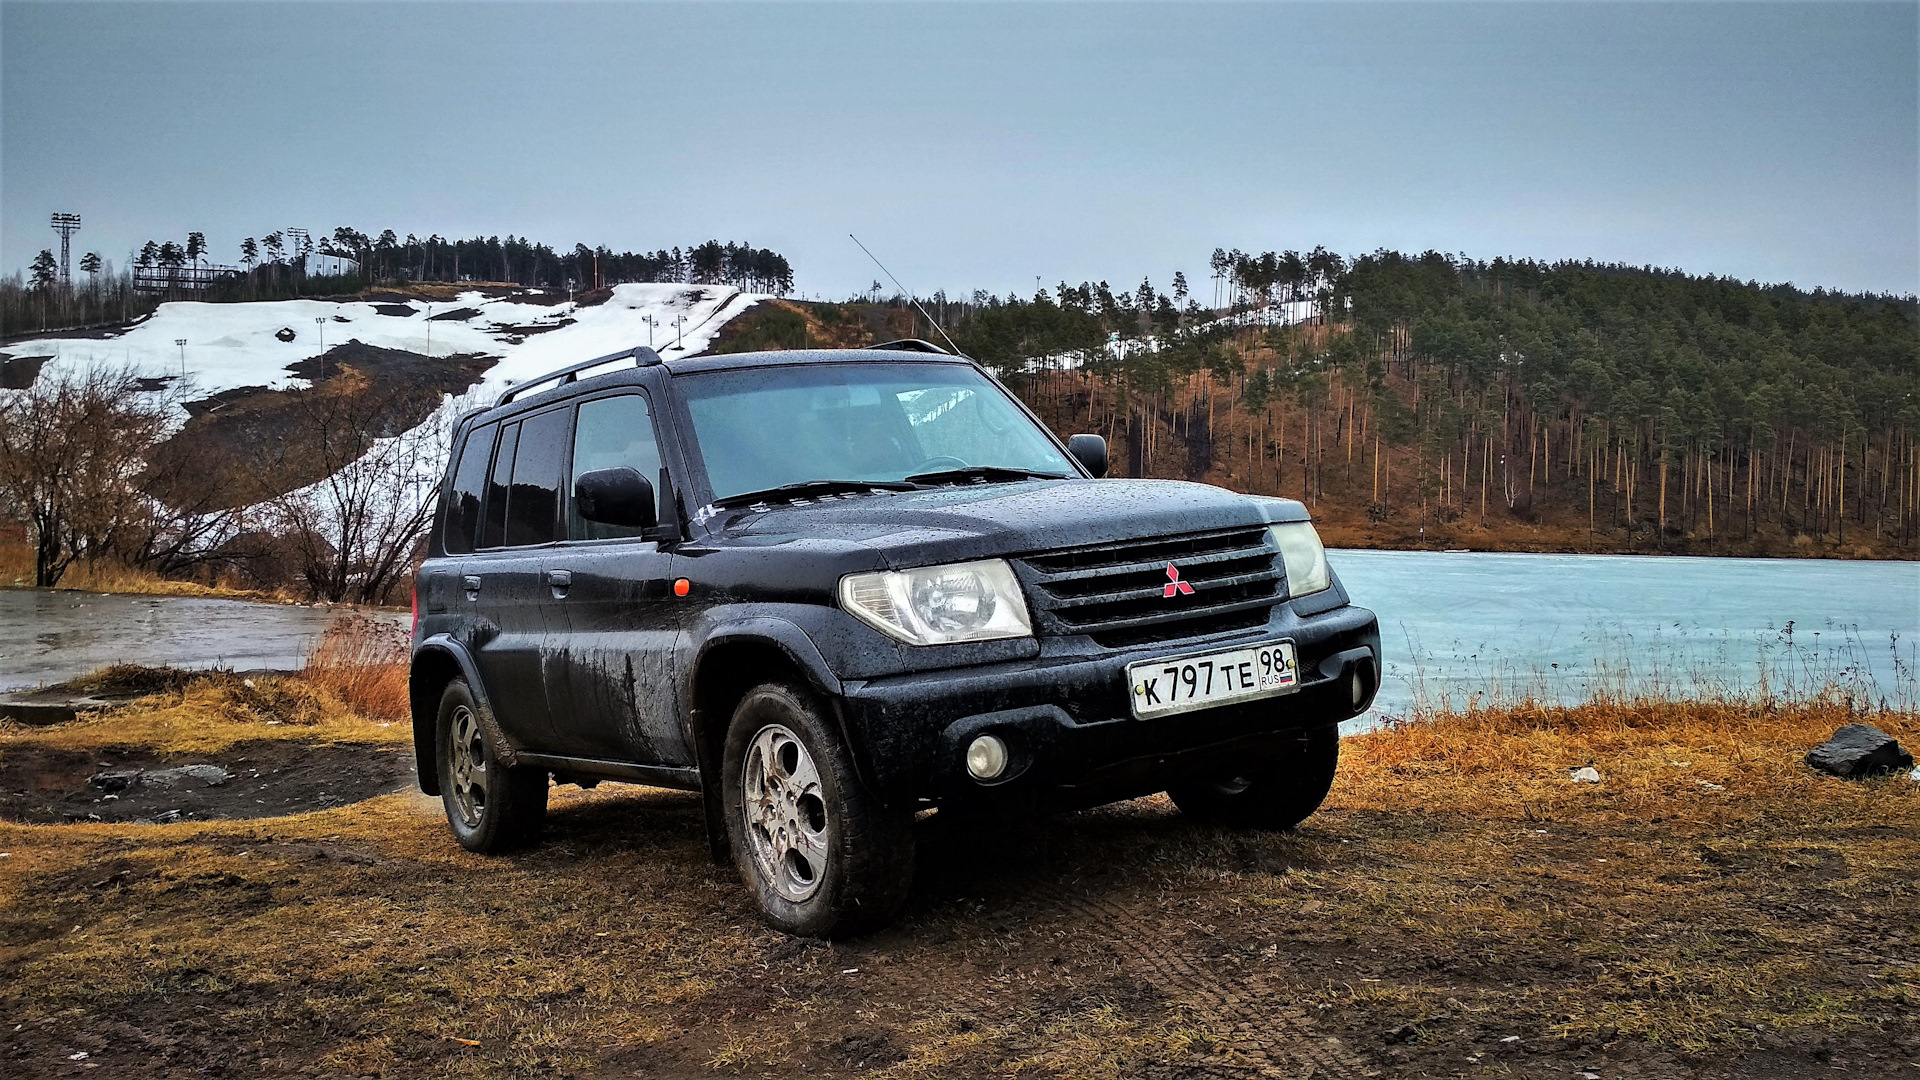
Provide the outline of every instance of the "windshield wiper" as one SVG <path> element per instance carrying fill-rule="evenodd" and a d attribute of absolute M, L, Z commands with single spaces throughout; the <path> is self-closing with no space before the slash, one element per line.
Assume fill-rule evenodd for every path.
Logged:
<path fill-rule="evenodd" d="M 730 508 L 777 501 L 785 501 L 838 494 L 856 493 L 875 490 L 898 491 L 911 491 L 917 488 L 916 484 L 900 481 L 872 481 L 829 479 L 820 479 L 782 485 L 771 488 L 737 494 L 714 500 L 712 506 L 719 508 Z"/>
<path fill-rule="evenodd" d="M 996 466 L 968 466 L 957 468 L 916 474 L 906 477 L 907 481 L 924 484 L 956 483 L 974 481 L 995 483 L 1034 479 L 1067 479 L 1067 474 L 1032 470 L 1018 467 Z"/>

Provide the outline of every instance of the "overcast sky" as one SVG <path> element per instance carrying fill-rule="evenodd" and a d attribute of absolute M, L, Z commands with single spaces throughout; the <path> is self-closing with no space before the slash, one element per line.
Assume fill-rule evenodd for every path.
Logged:
<path fill-rule="evenodd" d="M 121 263 L 140 242 L 205 231 L 216 261 L 237 262 L 240 239 L 290 226 L 465 235 L 514 233 L 566 248 L 579 241 L 637 250 L 728 238 L 774 248 L 792 259 L 802 292 L 844 297 L 878 275 L 845 234 L 855 232 L 914 289 L 1031 291 L 1035 280 L 1205 278 L 1212 249 L 1405 249 L 1648 263 L 1770 281 L 1900 293 L 1920 291 L 1920 4 L 1450 4 L 1039 6 L 332 4 L 33 4 L 0 2 L 0 267 L 11 273 L 53 242 L 51 211 L 83 214 L 77 245 Z"/>

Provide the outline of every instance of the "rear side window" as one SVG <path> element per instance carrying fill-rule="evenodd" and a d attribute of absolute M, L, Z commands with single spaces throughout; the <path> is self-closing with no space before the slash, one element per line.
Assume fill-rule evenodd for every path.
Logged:
<path fill-rule="evenodd" d="M 488 466 L 497 430 L 493 425 L 487 425 L 470 432 L 464 444 L 455 472 L 446 510 L 443 548 L 450 554 L 463 554 L 471 552 L 478 542 L 481 523 L 481 509 Z"/>
<path fill-rule="evenodd" d="M 569 410 L 562 409 L 530 417 L 522 422 L 514 455 L 505 525 L 505 545 L 516 546 L 549 543 L 556 539 L 560 501 L 561 477 L 567 442 Z"/>
<path fill-rule="evenodd" d="M 485 504 L 483 533 L 480 546 L 489 548 L 501 546 L 505 540 L 509 495 L 509 486 L 520 429 L 520 423 L 511 423 L 502 428 L 490 476 Z"/>
<path fill-rule="evenodd" d="M 662 464 L 646 397 L 628 394 L 585 401 L 578 408 L 568 493 L 583 473 L 620 467 L 632 468 L 650 483 L 657 485 Z M 587 521 L 580 518 L 569 497 L 569 536 L 573 539 L 607 539 L 639 536 L 642 530 Z"/>

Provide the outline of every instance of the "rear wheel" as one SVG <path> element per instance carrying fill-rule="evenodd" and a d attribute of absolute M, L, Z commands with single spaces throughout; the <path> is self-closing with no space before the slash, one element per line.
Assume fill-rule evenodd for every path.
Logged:
<path fill-rule="evenodd" d="M 444 691 L 439 709 L 437 741 L 442 798 L 452 831 L 463 848 L 489 854 L 533 843 L 545 825 L 549 777 L 545 769 L 509 768 L 499 761 L 478 718 L 478 706 L 465 680 L 455 679 Z"/>
<path fill-rule="evenodd" d="M 1339 734 L 1337 724 L 1309 730 L 1289 739 L 1281 755 L 1269 764 L 1217 780 L 1171 788 L 1167 792 L 1184 814 L 1233 827 L 1282 830 L 1294 828 L 1317 810 L 1329 792 L 1336 772 L 1339 753 Z"/>
<path fill-rule="evenodd" d="M 767 683 L 748 692 L 735 710 L 723 755 L 723 789 L 730 840 L 739 869 L 771 925 L 790 934 L 818 937 L 846 936 L 877 928 L 892 920 L 904 903 L 911 880 L 914 852 L 910 818 L 887 810 L 861 785 L 845 747 L 813 695 L 791 686 Z"/>

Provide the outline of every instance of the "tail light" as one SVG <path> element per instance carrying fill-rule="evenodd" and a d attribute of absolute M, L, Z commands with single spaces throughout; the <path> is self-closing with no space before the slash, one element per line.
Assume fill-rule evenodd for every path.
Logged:
<path fill-rule="evenodd" d="M 418 590 L 419 586 L 417 575 L 410 590 L 412 626 L 412 635 L 417 637 L 420 619 Z"/>

